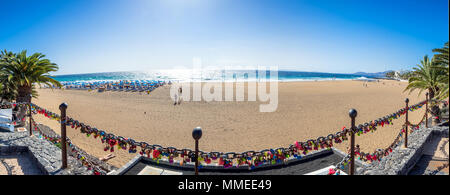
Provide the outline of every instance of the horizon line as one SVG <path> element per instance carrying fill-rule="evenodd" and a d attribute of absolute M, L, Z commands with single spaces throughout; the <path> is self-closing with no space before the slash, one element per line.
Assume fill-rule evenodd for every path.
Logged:
<path fill-rule="evenodd" d="M 292 72 L 300 72 L 315 73 L 319 73 L 338 74 L 355 74 L 359 73 L 374 74 L 387 72 L 392 71 L 398 71 L 396 70 L 388 70 L 376 72 L 370 72 L 358 71 L 351 73 L 343 73 L 331 72 L 311 71 L 296 70 L 290 69 L 280 69 L 277 71 Z M 93 74 L 112 73 L 124 73 L 129 72 L 127 73 L 134 72 L 139 72 L 141 73 L 150 72 L 152 71 L 135 70 L 132 70 L 128 71 L 118 71 L 98 72 L 89 72 L 83 73 L 63 74 L 56 74 L 51 76 L 63 76 L 76 75 Z M 157 69 L 153 71 L 170 70 L 177 70 L 175 69 Z M 248 69 L 233 69 L 235 71 L 246 70 Z"/>

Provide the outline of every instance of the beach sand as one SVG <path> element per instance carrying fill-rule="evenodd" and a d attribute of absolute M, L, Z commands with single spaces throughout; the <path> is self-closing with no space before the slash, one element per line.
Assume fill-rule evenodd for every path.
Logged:
<path fill-rule="evenodd" d="M 282 147 L 287 147 L 297 141 L 304 141 L 340 131 L 343 126 L 349 127 L 350 121 L 348 113 L 351 108 L 357 109 L 358 113 L 356 124 L 368 122 L 390 114 L 406 106 L 404 101 L 408 96 L 411 105 L 425 99 L 425 95 L 402 93 L 408 83 L 404 82 L 382 80 L 378 82 L 370 82 L 366 88 L 361 81 L 335 81 L 279 82 L 278 87 L 279 96 L 278 108 L 275 112 L 265 113 L 259 112 L 259 104 L 267 104 L 263 102 L 223 102 L 184 102 L 180 105 L 175 106 L 169 96 L 169 86 L 160 87 L 150 94 L 134 92 L 108 92 L 65 90 L 38 89 L 39 95 L 38 99 L 33 99 L 33 103 L 59 114 L 58 106 L 63 102 L 68 102 L 67 115 L 84 123 L 113 134 L 167 147 L 171 146 L 179 148 L 194 148 L 194 141 L 192 137 L 192 129 L 200 125 L 203 129 L 203 135 L 200 141 L 200 150 L 204 151 L 237 152 Z M 372 152 L 378 148 L 384 148 L 391 144 L 400 130 L 405 119 L 401 118 L 393 121 L 394 125 L 380 128 L 375 132 L 356 137 L 356 143 L 360 145 L 362 152 Z M 68 137 L 78 146 L 94 156 L 102 157 L 110 153 L 103 150 L 104 146 L 99 139 L 88 137 L 77 130 L 68 128 Z M 123 150 L 113 152 L 117 157 L 107 161 L 119 168 L 136 155 Z M 34 115 L 36 121 L 49 126 L 58 132 L 60 131 L 60 124 L 41 115 Z M 411 123 L 416 124 L 422 117 L 426 109 L 420 109 L 409 114 Z M 345 150 L 349 146 L 349 141 L 334 145 L 337 149 Z"/>

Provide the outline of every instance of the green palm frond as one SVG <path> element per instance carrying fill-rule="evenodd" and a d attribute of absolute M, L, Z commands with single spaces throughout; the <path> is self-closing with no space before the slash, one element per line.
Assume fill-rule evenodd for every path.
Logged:
<path fill-rule="evenodd" d="M 438 100 L 439 99 L 445 99 L 449 97 L 449 90 L 448 92 L 449 84 L 449 42 L 446 42 L 443 48 L 441 48 L 433 49 L 433 52 L 438 53 L 434 55 L 436 59 L 436 64 L 432 67 L 437 71 L 439 72 L 438 85 L 440 89 L 441 89 L 437 95 Z"/>
<path fill-rule="evenodd" d="M 34 87 L 36 85 L 40 85 L 42 84 L 51 87 L 54 85 L 61 87 L 62 85 L 49 74 L 58 70 L 58 65 L 54 63 L 47 59 L 44 59 L 45 55 L 41 53 L 35 53 L 27 57 L 27 52 L 28 51 L 24 50 L 16 54 L 9 52 L 5 50 L 0 53 L 0 80 L 3 83 L 8 84 L 9 88 L 14 89 L 17 91 L 18 98 L 23 98 L 31 94 L 35 97 L 37 97 L 37 93 Z"/>
<path fill-rule="evenodd" d="M 443 66 L 448 68 L 449 62 L 449 42 L 446 42 L 443 48 L 439 48 L 433 49 L 433 53 L 434 52 L 438 54 L 435 54 L 437 60 L 435 61 L 439 64 L 443 65 Z"/>
<path fill-rule="evenodd" d="M 408 79 L 408 85 L 403 92 L 409 91 L 411 93 L 416 90 L 418 90 L 420 95 L 423 91 L 428 90 L 431 96 L 434 96 L 439 90 L 439 82 L 442 78 L 440 77 L 441 73 L 438 69 L 434 68 L 436 60 L 437 59 L 433 57 L 431 60 L 426 54 L 422 60 L 421 60 L 420 64 L 417 64 L 417 67 L 414 67 L 412 76 Z"/>

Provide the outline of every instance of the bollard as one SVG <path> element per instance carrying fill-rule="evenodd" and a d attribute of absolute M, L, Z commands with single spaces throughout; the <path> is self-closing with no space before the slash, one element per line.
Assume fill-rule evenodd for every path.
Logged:
<path fill-rule="evenodd" d="M 426 109 L 425 116 L 425 120 L 426 124 L 425 122 L 425 127 L 428 128 L 428 106 L 429 98 L 428 100 L 429 96 L 429 94 L 427 91 L 426 96 Z"/>
<path fill-rule="evenodd" d="M 62 158 L 62 169 L 68 168 L 67 167 L 67 157 L 66 138 L 66 111 L 68 106 L 66 103 L 62 103 L 59 107 L 59 108 L 61 112 L 61 140 Z"/>
<path fill-rule="evenodd" d="M 355 119 L 357 115 L 357 111 L 355 109 L 351 109 L 349 112 L 349 115 L 351 119 L 351 126 L 350 130 L 351 134 L 350 147 L 350 165 L 349 169 L 350 175 L 354 175 L 355 169 L 355 134 L 354 136 L 356 128 L 355 123 Z"/>
<path fill-rule="evenodd" d="M 407 148 L 408 136 L 408 124 L 409 126 L 408 118 L 408 114 L 409 110 L 408 106 L 409 100 L 410 99 L 406 98 L 405 102 L 406 104 L 406 108 L 405 106 L 406 111 L 405 122 L 406 125 L 405 130 L 405 138 L 404 147 Z"/>
<path fill-rule="evenodd" d="M 198 146 L 198 142 L 202 135 L 202 131 L 201 127 L 197 127 L 193 130 L 192 135 L 195 141 L 195 175 L 198 175 L 198 153 L 199 151 Z"/>

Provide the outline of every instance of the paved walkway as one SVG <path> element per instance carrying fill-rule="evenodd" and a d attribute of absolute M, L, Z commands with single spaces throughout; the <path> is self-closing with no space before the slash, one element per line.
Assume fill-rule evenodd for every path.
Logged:
<path fill-rule="evenodd" d="M 409 174 L 412 175 L 426 175 L 431 173 L 436 170 L 440 166 L 444 165 L 444 164 L 449 162 L 449 138 L 436 138 L 431 141 L 426 147 L 422 156 L 415 166 Z M 441 175 L 449 175 L 449 168 L 447 167 L 434 174 Z"/>
<path fill-rule="evenodd" d="M 40 175 L 44 174 L 42 172 L 27 154 L 18 154 L 16 155 L 12 155 L 0 156 L 0 175 Z"/>

